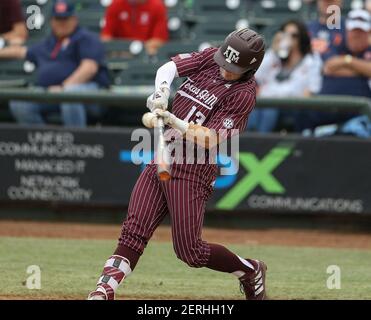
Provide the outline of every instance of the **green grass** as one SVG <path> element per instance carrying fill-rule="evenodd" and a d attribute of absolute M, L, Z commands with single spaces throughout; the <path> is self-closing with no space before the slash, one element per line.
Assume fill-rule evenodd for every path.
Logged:
<path fill-rule="evenodd" d="M 73 297 L 84 299 L 89 291 L 93 288 L 102 269 L 103 264 L 114 248 L 116 242 L 103 240 L 72 240 L 21 238 L 0 238 L 0 296 L 26 296 L 32 298 L 58 297 L 62 298 Z M 329 249 L 292 247 L 230 245 L 228 247 L 241 256 L 263 259 L 268 265 L 267 285 L 269 296 L 273 299 L 371 299 L 371 251 L 362 250 Z M 141 259 L 134 273 L 127 278 L 119 290 L 119 296 L 125 298 L 126 294 L 133 298 L 160 298 L 225 299 L 243 299 L 239 291 L 237 280 L 229 274 L 218 273 L 204 268 L 194 270 L 175 258 L 171 243 L 162 243 L 152 242 Z M 28 290 L 24 284 L 29 275 L 26 271 L 29 265 L 39 265 L 42 273 L 41 290 Z M 341 269 L 341 289 L 329 290 L 325 284 L 330 275 L 325 272 L 329 265 L 338 265 Z"/>

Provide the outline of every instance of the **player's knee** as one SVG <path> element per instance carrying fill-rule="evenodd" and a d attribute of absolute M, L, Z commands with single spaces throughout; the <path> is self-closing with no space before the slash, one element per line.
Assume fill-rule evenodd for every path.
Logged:
<path fill-rule="evenodd" d="M 178 259 L 179 259 L 185 263 L 190 267 L 197 268 L 203 267 L 205 265 L 203 260 L 204 260 L 202 256 L 201 251 L 196 248 L 178 246 L 174 246 L 174 250 Z"/>
<path fill-rule="evenodd" d="M 202 266 L 197 258 L 198 257 L 189 256 L 181 254 L 177 254 L 178 259 L 179 259 L 189 266 L 195 268 L 202 267 Z"/>

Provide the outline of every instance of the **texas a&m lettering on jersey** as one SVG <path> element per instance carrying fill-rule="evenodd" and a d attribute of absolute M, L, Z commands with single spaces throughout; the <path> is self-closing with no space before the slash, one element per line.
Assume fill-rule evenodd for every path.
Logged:
<path fill-rule="evenodd" d="M 177 93 L 182 96 L 192 100 L 202 106 L 208 109 L 212 109 L 216 102 L 217 102 L 218 98 L 215 94 L 210 94 L 209 90 L 196 87 L 193 83 L 194 81 L 190 78 L 187 79 L 187 80 L 178 91 Z"/>

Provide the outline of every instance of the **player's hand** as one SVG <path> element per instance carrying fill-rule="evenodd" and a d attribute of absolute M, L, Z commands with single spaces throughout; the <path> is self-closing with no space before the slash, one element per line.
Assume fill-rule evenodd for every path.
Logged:
<path fill-rule="evenodd" d="M 171 113 L 171 112 L 160 109 L 156 109 L 152 112 L 157 116 L 160 116 L 163 120 L 164 124 L 167 125 L 172 126 L 175 122 L 177 118 L 176 116 Z"/>
<path fill-rule="evenodd" d="M 152 112 L 156 109 L 167 110 L 168 106 L 168 101 L 170 94 L 170 90 L 166 87 L 161 87 L 157 90 L 147 98 L 147 108 Z"/>
<path fill-rule="evenodd" d="M 158 126 L 158 118 L 162 118 L 164 124 L 167 125 L 172 126 L 176 121 L 176 119 L 180 120 L 174 115 L 168 111 L 165 111 L 161 109 L 156 109 L 152 112 L 149 112 L 145 113 L 142 117 L 142 122 L 146 128 L 153 128 Z"/>
<path fill-rule="evenodd" d="M 144 126 L 148 128 L 152 128 L 157 127 L 158 123 L 157 122 L 158 116 L 155 114 L 151 112 L 146 112 L 142 117 L 142 122 Z"/>
<path fill-rule="evenodd" d="M 189 123 L 180 119 L 173 114 L 171 112 L 160 109 L 156 109 L 152 112 L 157 116 L 163 119 L 164 124 L 171 126 L 173 128 L 179 130 L 183 135 L 187 131 L 189 127 Z"/>

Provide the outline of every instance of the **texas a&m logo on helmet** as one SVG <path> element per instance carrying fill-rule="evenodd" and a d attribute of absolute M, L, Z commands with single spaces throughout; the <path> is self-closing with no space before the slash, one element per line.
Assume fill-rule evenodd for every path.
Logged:
<path fill-rule="evenodd" d="M 238 63 L 240 52 L 236 50 L 230 46 L 229 45 L 224 53 L 225 58 L 226 56 L 226 61 L 229 63 L 235 62 L 233 63 Z"/>

